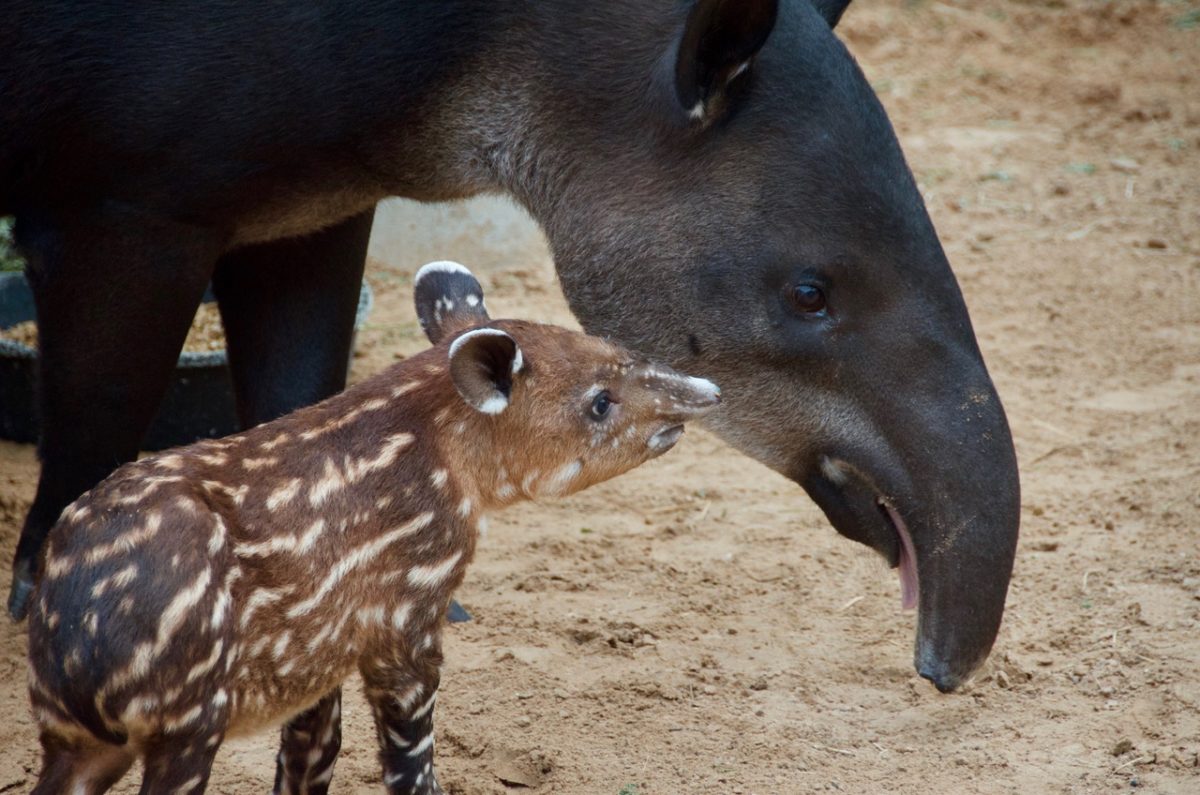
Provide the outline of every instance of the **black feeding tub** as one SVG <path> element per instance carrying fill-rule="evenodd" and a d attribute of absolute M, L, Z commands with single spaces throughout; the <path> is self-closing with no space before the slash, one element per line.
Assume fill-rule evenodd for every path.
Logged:
<path fill-rule="evenodd" d="M 231 380 L 225 350 L 196 352 L 182 352 L 159 410 L 142 444 L 144 450 L 159 450 L 192 442 L 198 439 L 224 436 L 238 431 Z M 38 438 L 35 393 L 37 350 L 16 341 L 0 337 L 0 438 L 33 444 Z M 0 273 L 0 329 L 35 319 L 33 295 L 22 273 Z M 372 294 L 364 281 L 356 319 L 356 330 L 361 327 L 371 307 Z M 206 302 L 214 299 L 210 292 L 205 297 Z"/>

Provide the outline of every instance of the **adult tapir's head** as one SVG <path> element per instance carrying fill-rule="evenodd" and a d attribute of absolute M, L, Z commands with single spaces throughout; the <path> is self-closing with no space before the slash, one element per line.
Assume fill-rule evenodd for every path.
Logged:
<path fill-rule="evenodd" d="M 905 602 L 920 606 L 915 666 L 944 691 L 956 686 L 987 656 L 1000 624 L 1017 538 L 1019 489 L 1015 457 L 1004 413 L 984 366 L 960 292 L 887 118 L 859 69 L 831 29 L 849 0 L 699 0 L 695 2 L 622 0 L 603 3 L 564 2 L 522 5 L 523 50 L 488 53 L 490 73 L 476 97 L 484 170 L 524 202 L 546 229 L 570 305 L 586 328 L 723 384 L 727 400 L 709 423 L 725 440 L 801 484 L 842 534 L 876 550 L 900 570 Z"/>

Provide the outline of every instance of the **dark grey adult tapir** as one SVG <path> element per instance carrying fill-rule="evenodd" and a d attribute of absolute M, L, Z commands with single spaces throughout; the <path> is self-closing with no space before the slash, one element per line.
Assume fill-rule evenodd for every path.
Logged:
<path fill-rule="evenodd" d="M 226 324 L 241 419 L 254 424 L 341 388 L 373 206 L 389 194 L 436 202 L 490 191 L 510 194 L 527 208 L 548 234 L 564 291 L 584 327 L 720 383 L 728 400 L 711 425 L 729 443 L 796 481 L 816 500 L 839 532 L 874 548 L 900 569 L 908 598 L 919 603 L 915 666 L 942 690 L 954 689 L 986 656 L 999 628 L 1017 539 L 1019 486 L 1007 422 L 975 341 L 963 299 L 884 111 L 832 28 L 849 0 L 545 0 L 539 3 L 466 0 L 125 3 L 118 0 L 10 0 L 0 30 L 0 213 L 12 213 L 36 295 L 42 342 L 43 475 L 16 554 L 11 612 L 22 615 L 43 537 L 65 504 L 136 453 L 204 287 L 212 278 Z"/>

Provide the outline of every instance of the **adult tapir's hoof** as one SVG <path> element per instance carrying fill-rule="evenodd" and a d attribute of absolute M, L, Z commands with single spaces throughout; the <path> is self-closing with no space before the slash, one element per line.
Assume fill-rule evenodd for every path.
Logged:
<path fill-rule="evenodd" d="M 472 616 L 456 600 L 452 600 L 447 610 L 446 616 L 448 621 L 452 623 L 457 623 L 468 622 L 472 620 Z"/>
<path fill-rule="evenodd" d="M 18 622 L 24 620 L 28 612 L 29 602 L 34 586 L 33 576 L 28 561 L 21 561 L 14 565 L 13 572 L 13 577 L 8 600 L 8 611 L 13 620 Z"/>

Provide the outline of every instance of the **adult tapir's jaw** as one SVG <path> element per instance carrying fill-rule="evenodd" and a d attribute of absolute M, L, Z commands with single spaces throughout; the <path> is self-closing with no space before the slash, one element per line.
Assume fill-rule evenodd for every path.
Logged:
<path fill-rule="evenodd" d="M 1019 493 L 1007 430 L 1001 411 L 975 439 L 994 453 L 990 458 L 957 459 L 955 447 L 938 447 L 959 434 L 950 433 L 930 446 L 942 453 L 920 459 L 879 438 L 855 450 L 815 454 L 793 476 L 816 502 L 839 533 L 879 552 L 899 575 L 902 607 L 919 609 L 914 655 L 916 670 L 944 693 L 960 686 L 988 655 L 1000 627 L 1017 539 L 1019 512 Z M 972 419 L 987 425 L 987 418 L 975 413 Z"/>

